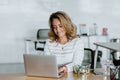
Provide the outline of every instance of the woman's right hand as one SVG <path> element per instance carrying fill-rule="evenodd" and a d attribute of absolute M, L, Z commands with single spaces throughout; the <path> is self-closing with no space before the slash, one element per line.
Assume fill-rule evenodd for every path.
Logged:
<path fill-rule="evenodd" d="M 63 67 L 59 67 L 58 70 L 59 73 L 64 71 Z"/>
<path fill-rule="evenodd" d="M 58 72 L 68 72 L 68 70 L 67 66 L 62 66 L 64 67 L 59 67 L 58 70 Z"/>

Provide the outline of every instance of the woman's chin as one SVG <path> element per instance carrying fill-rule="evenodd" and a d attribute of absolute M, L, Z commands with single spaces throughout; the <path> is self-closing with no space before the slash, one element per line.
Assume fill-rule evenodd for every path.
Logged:
<path fill-rule="evenodd" d="M 60 38 L 64 38 L 64 36 L 57 36 Z"/>

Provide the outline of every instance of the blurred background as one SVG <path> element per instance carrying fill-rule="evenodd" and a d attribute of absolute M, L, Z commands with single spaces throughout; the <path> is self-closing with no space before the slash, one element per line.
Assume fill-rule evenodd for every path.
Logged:
<path fill-rule="evenodd" d="M 85 24 L 87 32 L 87 34 L 91 34 L 91 27 L 93 27 L 97 26 L 97 32 L 96 30 L 97 35 L 103 35 L 103 28 L 107 29 L 107 34 L 106 36 L 110 38 L 108 39 L 115 38 L 119 38 L 120 36 L 120 11 L 120 0 L 74 0 L 49 0 L 0 0 L 0 45 L 0 63 L 22 63 L 23 61 L 23 54 L 26 53 L 25 50 L 25 38 L 33 37 L 36 38 L 37 33 L 38 29 L 49 29 L 48 22 L 49 17 L 51 13 L 58 11 L 65 11 L 71 18 L 74 23 L 77 27 L 77 33 L 80 34 L 81 34 L 80 29 L 80 24 Z M 95 42 L 93 41 L 97 38 L 91 40 L 91 41 Z M 107 58 L 106 57 L 105 55 L 103 59 Z M 101 41 L 103 40 L 102 38 Z"/>

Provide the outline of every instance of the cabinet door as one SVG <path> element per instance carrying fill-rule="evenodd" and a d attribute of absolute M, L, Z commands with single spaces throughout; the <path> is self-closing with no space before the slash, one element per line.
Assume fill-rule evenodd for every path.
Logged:
<path fill-rule="evenodd" d="M 89 44 L 88 37 L 84 36 L 79 37 L 81 38 L 84 44 L 85 49 L 86 48 L 89 48 Z"/>

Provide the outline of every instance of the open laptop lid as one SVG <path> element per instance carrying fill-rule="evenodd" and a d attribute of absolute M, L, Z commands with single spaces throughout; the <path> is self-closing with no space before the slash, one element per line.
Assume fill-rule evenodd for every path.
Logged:
<path fill-rule="evenodd" d="M 57 62 L 56 57 L 55 55 L 44 55 L 30 54 L 25 54 L 23 55 L 24 59 L 25 72 L 27 76 L 36 76 L 51 77 L 57 77 L 58 78 L 62 76 L 63 75 L 59 75 L 58 70 L 58 66 Z M 59 64 L 59 66 L 62 66 L 68 63 L 62 63 L 64 64 Z"/>
<path fill-rule="evenodd" d="M 35 76 L 50 77 L 59 77 L 58 72 L 58 68 L 56 60 L 56 57 L 52 55 L 48 55 L 50 56 L 46 55 L 47 56 L 44 55 L 29 54 L 24 54 L 23 57 L 24 59 L 25 73 L 27 76 Z"/>

